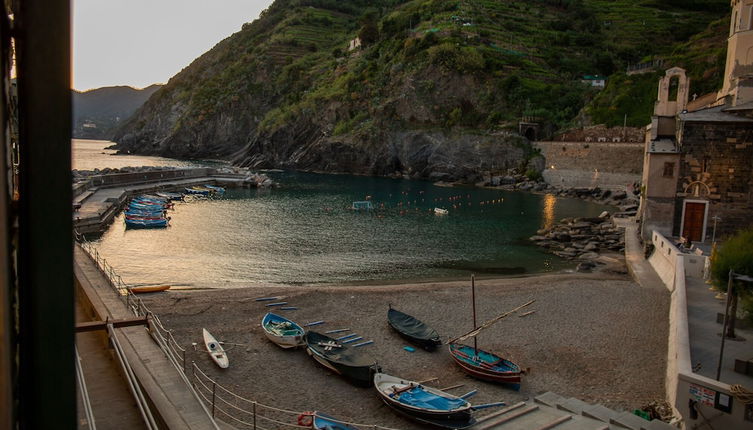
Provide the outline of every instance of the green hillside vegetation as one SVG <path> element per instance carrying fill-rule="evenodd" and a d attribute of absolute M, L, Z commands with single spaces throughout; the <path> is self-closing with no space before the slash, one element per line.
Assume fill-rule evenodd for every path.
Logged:
<path fill-rule="evenodd" d="M 649 123 L 657 93 L 659 80 L 664 74 L 664 69 L 676 66 L 684 68 L 690 80 L 690 100 L 694 94 L 699 96 L 719 90 L 722 86 L 726 55 L 726 41 L 729 22 L 729 16 L 713 22 L 702 32 L 691 37 L 688 41 L 674 44 L 669 54 L 662 57 L 665 61 L 663 68 L 654 72 L 628 76 L 622 72 L 611 75 L 606 89 L 598 94 L 586 109 L 593 122 L 610 126 L 622 125 L 626 115 L 628 126 L 642 126 Z M 655 57 L 647 57 L 642 61 L 650 61 Z"/>
<path fill-rule="evenodd" d="M 590 100 L 597 96 L 591 114 L 601 122 L 621 121 L 626 110 L 630 123 L 640 124 L 654 97 L 646 76 L 628 79 L 617 74 L 602 95 L 579 81 L 582 75 L 610 75 L 651 55 L 665 56 L 728 12 L 728 0 L 277 0 L 257 19 L 217 45 L 169 81 L 120 132 L 119 136 L 137 136 L 120 142 L 134 152 L 155 151 L 151 142 L 163 142 L 163 153 L 222 156 L 236 152 L 247 143 L 262 138 L 273 144 L 277 136 L 304 133 L 301 123 L 309 124 L 306 130 L 376 146 L 376 131 L 431 130 L 478 133 L 501 129 L 513 130 L 521 116 L 536 117 L 551 129 L 567 126 Z M 348 52 L 348 42 L 359 35 L 363 48 Z M 155 114 L 165 117 L 154 122 Z"/>

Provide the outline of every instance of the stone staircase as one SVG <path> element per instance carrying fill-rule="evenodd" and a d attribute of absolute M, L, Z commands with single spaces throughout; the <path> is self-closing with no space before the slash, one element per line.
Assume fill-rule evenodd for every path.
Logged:
<path fill-rule="evenodd" d="M 480 418 L 469 430 L 627 430 L 676 430 L 677 428 L 658 420 L 648 421 L 628 412 L 619 412 L 608 408 L 600 404 L 593 405 L 574 398 L 565 398 L 551 392 L 546 392 L 526 402 L 517 403 Z"/>

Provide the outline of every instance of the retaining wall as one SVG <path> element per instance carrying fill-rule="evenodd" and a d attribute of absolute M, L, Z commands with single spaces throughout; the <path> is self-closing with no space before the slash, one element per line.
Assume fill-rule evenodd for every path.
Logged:
<path fill-rule="evenodd" d="M 604 189 L 625 190 L 626 185 L 641 181 L 644 148 L 643 143 L 580 142 L 548 141 L 546 142 L 534 142 L 533 145 L 540 150 L 545 159 L 545 168 L 542 173 L 546 182 L 554 186 L 571 188 L 590 187 L 599 187 Z"/>
<path fill-rule="evenodd" d="M 668 401 L 683 418 L 682 428 L 689 429 L 709 428 L 702 417 L 692 418 L 689 402 L 698 400 L 699 396 L 708 399 L 720 393 L 729 397 L 733 403 L 732 413 L 725 413 L 699 400 L 696 406 L 716 429 L 739 429 L 750 428 L 750 422 L 744 420 L 744 406 L 738 401 L 732 399 L 730 385 L 693 373 L 691 360 L 687 308 L 686 279 L 688 270 L 687 261 L 691 266 L 690 271 L 696 270 L 688 260 L 701 260 L 706 257 L 683 254 L 666 238 L 657 232 L 652 232 L 652 242 L 656 248 L 649 261 L 661 278 L 671 293 L 667 370 L 665 381 L 666 396 Z"/>

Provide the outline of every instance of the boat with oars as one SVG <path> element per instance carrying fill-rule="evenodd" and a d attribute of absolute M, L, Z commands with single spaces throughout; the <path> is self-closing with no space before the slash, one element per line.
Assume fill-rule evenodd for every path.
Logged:
<path fill-rule="evenodd" d="M 374 377 L 374 385 L 382 400 L 395 411 L 409 418 L 423 423 L 445 428 L 460 429 L 468 427 L 475 423 L 471 413 L 472 411 L 486 408 L 504 406 L 505 402 L 498 402 L 474 406 L 467 400 L 478 392 L 474 390 L 462 396 L 457 396 L 436 388 L 427 386 L 420 382 L 412 381 L 382 373 L 376 373 Z"/>
<path fill-rule="evenodd" d="M 390 304 L 387 317 L 389 325 L 403 337 L 409 341 L 429 351 L 435 350 L 441 343 L 440 337 L 435 330 L 416 318 L 412 316 L 392 308 Z"/>
<path fill-rule="evenodd" d="M 355 385 L 366 387 L 371 386 L 374 373 L 379 371 L 379 367 L 374 359 L 354 346 L 352 347 L 326 335 L 312 331 L 308 331 L 305 336 L 305 340 L 307 347 L 307 352 L 320 364 L 336 373 L 345 377 Z"/>
<path fill-rule="evenodd" d="M 472 292 L 474 329 L 469 332 L 448 341 L 450 354 L 453 360 L 457 364 L 468 374 L 482 380 L 504 384 L 509 384 L 514 390 L 519 390 L 522 377 L 526 372 L 517 364 L 494 353 L 479 348 L 476 336 L 483 330 L 504 318 L 533 303 L 535 299 L 529 302 L 484 323 L 480 326 L 476 326 L 475 293 L 475 278 L 472 276 Z M 458 343 L 473 337 L 473 347 Z"/>

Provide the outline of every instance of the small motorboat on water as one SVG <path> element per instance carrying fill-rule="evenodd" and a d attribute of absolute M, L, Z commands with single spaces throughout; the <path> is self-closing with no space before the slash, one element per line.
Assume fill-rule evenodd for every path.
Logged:
<path fill-rule="evenodd" d="M 435 207 L 434 210 L 435 215 L 446 215 L 449 213 L 447 209 Z"/>
<path fill-rule="evenodd" d="M 139 219 L 125 217 L 126 228 L 140 228 L 144 229 L 153 228 L 164 228 L 168 227 L 169 223 L 168 218 L 154 219 Z"/>
<path fill-rule="evenodd" d="M 218 194 L 224 194 L 225 192 L 225 188 L 217 186 L 206 184 L 202 186 Z"/>
<path fill-rule="evenodd" d="M 194 186 L 193 187 L 189 187 L 185 188 L 185 192 L 188 194 L 201 195 L 207 196 L 213 192 L 209 189 L 204 187 Z"/>
<path fill-rule="evenodd" d="M 183 198 L 183 194 L 179 193 L 169 192 L 156 192 L 158 193 L 154 193 L 159 197 L 172 201 L 176 201 L 184 199 Z"/>

